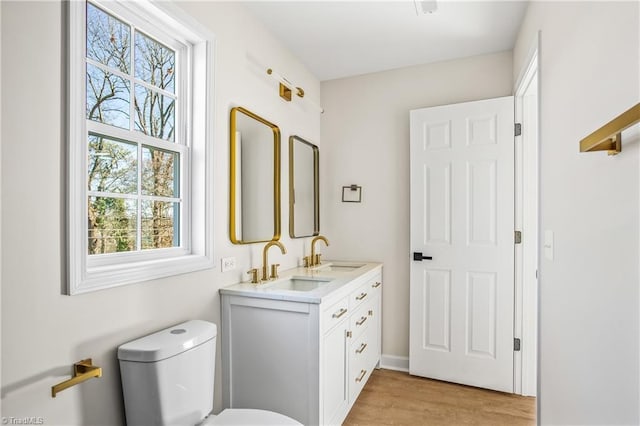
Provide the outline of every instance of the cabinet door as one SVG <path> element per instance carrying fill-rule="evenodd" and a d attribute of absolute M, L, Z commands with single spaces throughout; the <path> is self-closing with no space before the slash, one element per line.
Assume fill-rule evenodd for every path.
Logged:
<path fill-rule="evenodd" d="M 337 416 L 341 416 L 348 408 L 347 377 L 347 357 L 346 348 L 347 340 L 346 336 L 348 321 L 343 322 L 324 335 L 322 377 L 323 381 L 322 385 L 323 401 L 322 408 L 324 424 L 331 424 L 333 419 Z"/>
<path fill-rule="evenodd" d="M 378 364 L 381 357 L 381 345 L 382 315 L 382 275 L 377 275 L 370 283 L 373 298 L 372 309 L 369 313 L 372 316 L 371 321 L 372 322 L 371 326 L 376 328 L 376 333 L 374 346 L 372 348 L 372 352 L 375 353 L 374 358 L 374 365 L 379 368 Z"/>

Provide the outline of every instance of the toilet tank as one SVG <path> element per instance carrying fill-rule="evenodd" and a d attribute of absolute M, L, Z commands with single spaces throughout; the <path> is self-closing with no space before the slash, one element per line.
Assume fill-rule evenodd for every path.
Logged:
<path fill-rule="evenodd" d="M 118 349 L 119 360 L 127 425 L 194 425 L 202 421 L 213 410 L 216 333 L 216 325 L 207 321 L 191 320 L 121 345 Z"/>

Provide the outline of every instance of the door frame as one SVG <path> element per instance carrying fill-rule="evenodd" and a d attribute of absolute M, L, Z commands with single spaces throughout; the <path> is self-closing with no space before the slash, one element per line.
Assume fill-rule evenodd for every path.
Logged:
<path fill-rule="evenodd" d="M 538 322 L 539 308 L 538 303 L 539 239 L 539 155 L 540 123 L 540 86 L 538 54 L 539 50 L 539 34 L 535 34 L 515 87 L 515 123 L 522 123 L 522 135 L 516 137 L 515 156 L 515 218 L 516 230 L 522 230 L 522 244 L 515 245 L 515 300 L 514 337 L 521 339 L 521 351 L 514 352 L 514 393 L 529 396 L 537 396 L 538 392 L 537 368 L 538 362 Z M 524 98 L 531 83 L 536 83 L 534 117 L 529 124 L 523 112 Z M 525 274 L 535 268 L 535 273 Z M 523 251 L 528 253 L 526 259 Z"/>

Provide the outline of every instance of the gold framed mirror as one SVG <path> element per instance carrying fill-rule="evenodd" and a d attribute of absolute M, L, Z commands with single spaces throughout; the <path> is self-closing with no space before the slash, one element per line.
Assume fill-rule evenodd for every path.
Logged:
<path fill-rule="evenodd" d="M 280 131 L 278 126 L 241 107 L 233 107 L 230 114 L 230 241 L 235 244 L 248 244 L 280 239 L 281 234 L 280 181 L 281 158 L 280 151 Z"/>
<path fill-rule="evenodd" d="M 298 136 L 294 135 L 289 138 L 289 233 L 291 238 L 299 238 L 319 235 L 320 230 L 319 205 L 319 149 L 316 145 Z"/>

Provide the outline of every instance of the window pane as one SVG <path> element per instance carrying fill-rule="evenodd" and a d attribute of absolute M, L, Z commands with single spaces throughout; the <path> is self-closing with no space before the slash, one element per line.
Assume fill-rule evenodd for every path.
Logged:
<path fill-rule="evenodd" d="M 89 197 L 88 204 L 88 254 L 99 254 L 132 251 L 136 250 L 137 200 L 105 197 Z"/>
<path fill-rule="evenodd" d="M 87 57 L 128 74 L 130 67 L 130 26 L 124 23 L 91 4 L 87 2 L 87 29 L 86 34 L 87 38 L 86 43 Z"/>
<path fill-rule="evenodd" d="M 88 138 L 88 190 L 93 191 L 134 194 L 137 193 L 137 145 L 129 143 L 111 140 L 102 136 L 90 134 Z"/>
<path fill-rule="evenodd" d="M 179 182 L 179 153 L 172 152 L 150 147 L 143 146 L 142 151 L 142 194 L 147 195 L 170 197 L 179 197 L 179 190 L 178 186 Z"/>
<path fill-rule="evenodd" d="M 129 129 L 130 125 L 129 117 L 130 113 L 130 90 L 128 81 L 116 75 L 112 74 L 92 65 L 87 64 L 87 92 L 86 113 L 88 119 L 122 128 Z"/>
<path fill-rule="evenodd" d="M 135 120 L 136 130 L 153 137 L 170 141 L 174 141 L 174 134 L 175 118 L 174 114 L 175 100 L 169 97 L 139 85 L 135 85 L 135 112 L 136 116 Z"/>
<path fill-rule="evenodd" d="M 175 93 L 175 52 L 143 34 L 136 32 L 135 39 L 135 76 L 143 81 L 172 93 Z"/>
<path fill-rule="evenodd" d="M 179 234 L 178 230 L 179 220 L 179 203 L 175 202 L 169 202 L 145 200 L 142 203 L 142 230 L 141 243 L 142 249 L 150 249 L 176 247 L 179 246 Z"/>

